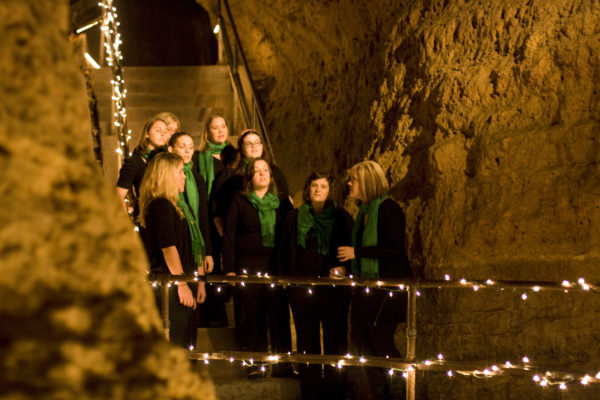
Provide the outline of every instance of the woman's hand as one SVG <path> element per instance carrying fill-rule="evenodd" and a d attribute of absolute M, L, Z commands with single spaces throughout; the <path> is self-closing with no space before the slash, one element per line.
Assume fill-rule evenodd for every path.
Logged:
<path fill-rule="evenodd" d="M 212 272 L 214 267 L 214 260 L 212 256 L 208 255 L 204 258 L 203 263 L 203 268 L 205 272 L 207 274 Z"/>
<path fill-rule="evenodd" d="M 342 266 L 340 266 L 338 267 L 330 268 L 329 275 L 330 278 L 340 278 L 345 276 L 346 272 L 346 268 Z"/>
<path fill-rule="evenodd" d="M 354 259 L 355 259 L 355 251 L 354 247 L 348 246 L 342 246 L 338 247 L 337 257 L 339 261 L 344 262 Z"/>
<path fill-rule="evenodd" d="M 187 307 L 190 307 L 194 309 L 196 308 L 196 301 L 190 288 L 187 284 L 178 285 L 178 293 L 179 299 L 181 304 Z"/>
<path fill-rule="evenodd" d="M 229 272 L 224 275 L 229 276 L 235 277 L 236 276 L 235 272 Z M 236 283 L 234 282 L 229 283 L 233 286 L 236 286 Z"/>
<path fill-rule="evenodd" d="M 196 304 L 201 304 L 205 302 L 206 298 L 206 293 L 205 284 L 204 282 L 200 282 L 198 286 L 196 302 L 198 303 Z"/>

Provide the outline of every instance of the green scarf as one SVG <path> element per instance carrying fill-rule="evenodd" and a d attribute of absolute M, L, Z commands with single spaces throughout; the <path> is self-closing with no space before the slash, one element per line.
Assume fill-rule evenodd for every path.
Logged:
<path fill-rule="evenodd" d="M 251 192 L 247 197 L 248 200 L 258 212 L 263 247 L 274 247 L 275 237 L 276 210 L 279 206 L 279 201 L 278 197 L 271 193 L 267 193 L 262 200 L 257 196 L 255 192 Z"/>
<path fill-rule="evenodd" d="M 193 256 L 197 266 L 201 264 L 206 254 L 205 242 L 204 242 L 197 219 L 194 216 L 190 208 L 185 200 L 183 193 L 180 193 L 178 205 L 183 212 L 187 221 L 190 233 Z"/>
<path fill-rule="evenodd" d="M 204 153 L 198 153 L 198 170 L 201 176 L 205 179 L 207 186 L 207 195 L 210 196 L 210 194 L 214 180 L 214 165 L 213 154 L 221 154 L 222 150 L 227 146 L 227 142 L 220 145 L 214 144 L 210 142 L 207 142 L 208 146 Z"/>
<path fill-rule="evenodd" d="M 194 219 L 197 221 L 199 217 L 199 194 L 198 190 L 192 170 L 193 165 L 192 161 L 184 165 L 184 172 L 186 177 L 185 184 L 185 188 L 184 192 L 187 203 L 190 207 L 193 214 Z"/>
<path fill-rule="evenodd" d="M 352 230 L 352 243 L 353 247 L 370 247 L 377 246 L 378 242 L 377 224 L 378 220 L 378 211 L 380 204 L 389 196 L 385 195 L 372 200 L 369 204 L 360 204 L 359 211 Z M 360 258 L 360 267 L 356 258 L 351 261 L 351 269 L 353 274 L 365 278 L 379 278 L 379 263 L 377 258 Z M 364 229 L 360 246 L 358 242 L 358 233 L 360 228 L 363 223 L 365 215 L 368 215 L 368 219 Z"/>
<path fill-rule="evenodd" d="M 155 149 L 151 148 L 152 147 L 147 147 L 146 152 L 140 155 L 144 158 L 147 162 L 149 160 L 150 156 L 151 156 Z"/>
<path fill-rule="evenodd" d="M 307 202 L 300 206 L 298 210 L 297 224 L 298 240 L 298 245 L 305 249 L 306 247 L 306 240 L 308 232 L 312 229 L 312 234 L 317 241 L 318 253 L 327 257 L 330 252 L 330 239 L 332 235 L 335 218 L 335 205 L 324 208 L 320 214 L 315 214 L 311 204 Z"/>

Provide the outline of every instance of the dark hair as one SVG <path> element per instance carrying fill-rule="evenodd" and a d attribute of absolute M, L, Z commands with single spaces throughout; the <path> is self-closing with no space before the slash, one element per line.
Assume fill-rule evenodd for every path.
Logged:
<path fill-rule="evenodd" d="M 166 126 L 167 124 L 164 119 L 160 118 L 158 115 L 151 118 L 146 121 L 141 134 L 138 144 L 134 150 L 136 152 L 140 154 L 146 153 L 150 140 L 148 136 L 150 130 L 155 123 L 159 121 L 163 122 Z"/>
<path fill-rule="evenodd" d="M 333 178 L 331 174 L 327 172 L 321 171 L 315 171 L 310 174 L 306 180 L 303 188 L 302 197 L 304 202 L 306 203 L 310 202 L 309 190 L 311 185 L 313 181 L 320 179 L 326 179 L 330 186 L 330 192 L 328 193 L 327 202 L 331 201 L 331 187 L 333 183 Z"/>
<path fill-rule="evenodd" d="M 189 133 L 182 131 L 176 131 L 171 137 L 168 143 L 168 144 L 170 147 L 174 147 L 177 142 L 178 139 L 183 136 L 189 136 L 191 139 L 191 135 Z"/>
<path fill-rule="evenodd" d="M 258 131 L 254 129 L 246 129 L 240 133 L 238 140 L 238 153 L 236 161 L 231 163 L 231 169 L 240 174 L 244 174 L 243 168 L 244 164 L 244 158 L 242 152 L 243 142 L 244 138 L 250 134 L 253 134 L 258 136 L 263 144 L 263 151 L 260 159 L 264 159 L 270 167 L 271 165 L 271 160 L 267 151 L 264 146 L 264 139 L 262 134 Z"/>
<path fill-rule="evenodd" d="M 278 190 L 273 177 L 272 169 L 269 163 L 265 158 L 260 157 L 256 158 L 250 159 L 246 167 L 246 170 L 243 176 L 244 180 L 243 192 L 246 196 L 255 189 L 252 186 L 252 179 L 255 175 L 254 166 L 257 161 L 264 161 L 267 165 L 270 175 L 270 182 L 268 192 L 278 196 Z"/>

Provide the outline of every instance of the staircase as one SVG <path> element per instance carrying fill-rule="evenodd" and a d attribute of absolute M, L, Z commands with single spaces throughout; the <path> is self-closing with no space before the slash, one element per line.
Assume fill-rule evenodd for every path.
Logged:
<path fill-rule="evenodd" d="M 198 144 L 203 122 L 210 113 L 221 113 L 228 121 L 235 121 L 234 93 L 232 87 L 228 66 L 224 65 L 207 66 L 153 67 L 123 67 L 125 86 L 128 92 L 125 101 L 127 113 L 127 128 L 131 130 L 130 151 L 136 146 L 145 121 L 161 111 L 170 111 L 181 120 L 181 129 L 191 134 Z M 110 83 L 112 76 L 110 68 L 95 70 L 93 76 L 100 120 L 105 178 L 112 183 L 116 182 L 120 166 L 116 152 L 119 140 L 111 128 L 110 118 L 112 113 L 112 87 Z M 230 133 L 234 134 L 236 128 L 230 123 Z"/>

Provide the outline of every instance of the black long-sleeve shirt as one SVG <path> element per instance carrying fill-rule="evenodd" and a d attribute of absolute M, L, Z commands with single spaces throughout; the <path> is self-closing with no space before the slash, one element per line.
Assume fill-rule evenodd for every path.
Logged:
<path fill-rule="evenodd" d="M 379 261 L 379 275 L 383 278 L 390 278 L 413 277 L 412 272 L 406 251 L 405 242 L 405 218 L 401 208 L 394 200 L 388 198 L 380 203 L 378 214 L 377 228 L 378 242 L 377 246 L 363 247 L 355 246 L 355 257 L 360 263 L 360 258 L 377 258 Z M 364 226 L 362 223 L 358 233 L 358 243 L 362 243 L 362 238 L 364 231 Z"/>
<path fill-rule="evenodd" d="M 198 192 L 199 197 L 198 212 L 198 221 L 201 233 L 205 243 L 206 255 L 213 255 L 212 243 L 211 238 L 209 224 L 207 192 L 207 186 L 203 177 L 196 171 L 192 170 L 192 171 Z M 187 196 L 187 192 L 183 192 L 188 204 L 190 204 L 189 200 Z"/>
<path fill-rule="evenodd" d="M 225 218 L 230 205 L 235 194 L 239 191 L 243 189 L 244 178 L 231 169 L 227 168 L 220 172 L 213 183 L 211 202 L 209 206 L 209 212 L 214 216 Z M 283 173 L 278 167 L 271 165 L 272 177 L 278 189 L 278 196 L 280 200 L 280 210 L 284 217 L 293 207 L 289 200 L 289 190 L 286 178 Z"/>
<path fill-rule="evenodd" d="M 274 274 L 274 255 L 275 247 L 267 247 L 263 246 L 258 212 L 241 192 L 233 196 L 225 221 L 223 241 L 223 273 L 234 272 L 241 275 L 245 269 L 248 274 L 259 272 Z M 276 209 L 275 246 L 278 244 L 278 230 L 281 220 L 280 211 Z"/>
<path fill-rule="evenodd" d="M 190 237 L 188 225 L 186 219 L 180 217 L 175 208 L 166 198 L 158 198 L 150 202 L 145 220 L 146 222 L 146 228 L 144 236 L 144 244 L 149 259 L 151 272 L 170 273 L 165 261 L 162 249 L 172 246 L 176 247 L 179 255 L 184 273 L 189 274 L 193 273 L 196 268 L 194 258 L 192 254 Z"/>
<path fill-rule="evenodd" d="M 308 276 L 321 276 L 328 277 L 330 269 L 337 266 L 345 266 L 348 273 L 350 269 L 350 262 L 342 263 L 337 260 L 337 248 L 340 246 L 351 246 L 351 235 L 353 222 L 351 217 L 346 210 L 338 206 L 335 210 L 335 220 L 330 240 L 329 257 L 318 253 L 318 244 L 316 239 L 312 234 L 312 229 L 307 233 L 306 244 L 306 248 L 298 247 L 298 232 L 297 227 L 298 209 L 294 209 L 288 213 L 282 226 L 279 256 L 279 274 L 285 275 Z"/>

